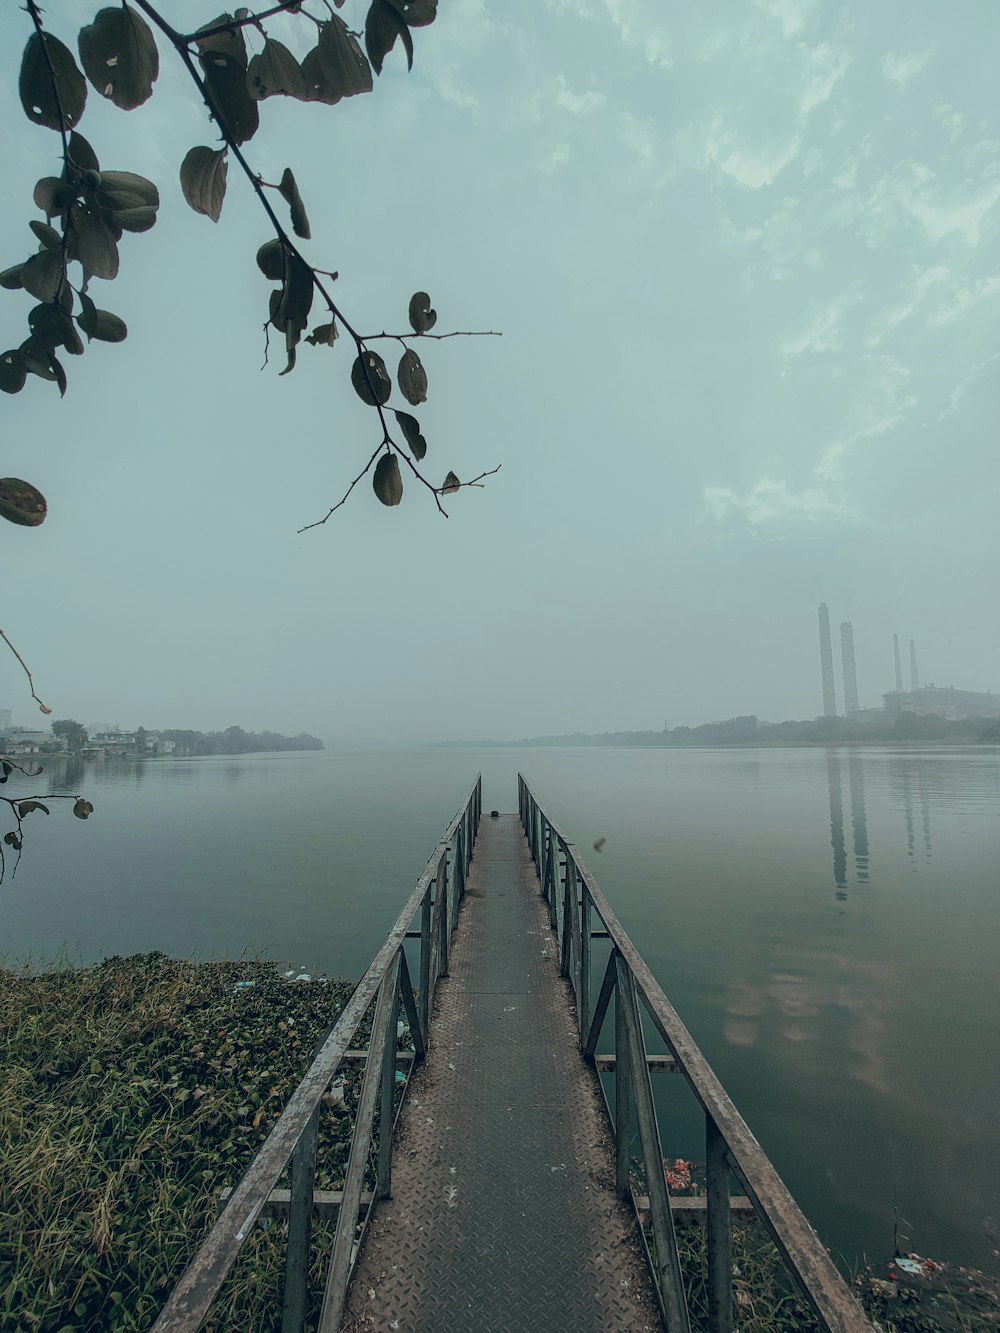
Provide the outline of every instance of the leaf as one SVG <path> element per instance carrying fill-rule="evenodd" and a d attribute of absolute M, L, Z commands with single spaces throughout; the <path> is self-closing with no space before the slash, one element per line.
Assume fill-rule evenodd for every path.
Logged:
<path fill-rule="evenodd" d="M 95 317 L 92 322 L 92 327 L 85 330 L 91 339 L 113 343 L 124 341 L 127 336 L 127 326 L 121 318 L 111 312 L 95 308 Z"/>
<path fill-rule="evenodd" d="M 412 39 L 406 25 L 397 9 L 383 0 L 372 0 L 366 19 L 364 36 L 367 53 L 377 74 L 381 74 L 384 59 L 394 46 L 397 36 L 401 36 L 407 53 L 408 68 L 412 69 L 413 55 Z"/>
<path fill-rule="evenodd" d="M 435 326 L 437 318 L 436 311 L 430 308 L 430 296 L 424 292 L 416 292 L 410 299 L 408 312 L 410 324 L 416 334 L 426 333 Z"/>
<path fill-rule="evenodd" d="M 73 131 L 69 137 L 69 155 L 74 165 L 82 172 L 90 170 L 100 172 L 100 165 L 96 154 L 89 142 L 78 131 Z"/>
<path fill-rule="evenodd" d="M 279 191 L 290 207 L 290 213 L 293 230 L 296 235 L 304 239 L 311 239 L 311 234 L 308 219 L 294 176 L 290 168 L 285 168 L 279 184 Z"/>
<path fill-rule="evenodd" d="M 62 178 L 46 177 L 39 180 L 36 184 L 33 195 L 34 202 L 49 218 L 68 209 L 75 199 L 75 193 Z"/>
<path fill-rule="evenodd" d="M 57 374 L 52 364 L 53 358 L 49 349 L 39 340 L 33 337 L 29 337 L 20 345 L 19 352 L 24 362 L 27 371 L 45 380 L 53 382 L 57 380 Z"/>
<path fill-rule="evenodd" d="M 338 336 L 338 331 L 334 320 L 327 324 L 316 326 L 306 338 L 306 342 L 312 345 L 324 345 L 333 346 Z"/>
<path fill-rule="evenodd" d="M 396 410 L 395 415 L 408 447 L 416 460 L 420 461 L 425 457 L 427 449 L 426 441 L 421 432 L 417 419 L 407 413 Z"/>
<path fill-rule="evenodd" d="M 382 455 L 376 466 L 373 478 L 373 489 L 378 499 L 386 506 L 394 506 L 399 504 L 402 498 L 403 488 L 398 462 L 395 454 L 387 453 Z"/>
<path fill-rule="evenodd" d="M 366 350 L 363 354 L 357 357 L 353 364 L 351 373 L 352 383 L 359 397 L 369 406 L 384 405 L 391 393 L 391 381 L 383 359 L 376 353 Z"/>
<path fill-rule="evenodd" d="M 283 280 L 285 268 L 285 251 L 281 241 L 276 238 L 264 243 L 259 249 L 256 256 L 257 265 L 265 277 L 273 281 L 279 281 Z"/>
<path fill-rule="evenodd" d="M 35 527 L 43 523 L 47 512 L 47 503 L 42 493 L 29 483 L 17 478 L 2 478 L 0 482 L 0 516 L 17 525 Z"/>
<path fill-rule="evenodd" d="M 332 100 L 373 91 L 373 80 L 370 66 L 364 54 L 342 20 L 335 15 L 321 26 L 317 49 L 319 64 L 327 92 L 333 95 Z"/>
<path fill-rule="evenodd" d="M 40 801 L 31 799 L 20 802 L 18 805 L 18 815 L 23 819 L 29 814 L 37 810 L 41 810 L 48 815 L 50 813 L 49 808 Z"/>
<path fill-rule="evenodd" d="M 23 355 L 16 349 L 5 351 L 0 357 L 0 388 L 3 392 L 11 394 L 19 392 L 23 387 L 26 379 L 27 371 Z"/>
<path fill-rule="evenodd" d="M 441 489 L 441 494 L 450 494 L 459 490 L 461 484 L 454 472 L 449 471 L 445 479 Z"/>
<path fill-rule="evenodd" d="M 188 150 L 180 169 L 180 183 L 186 201 L 195 212 L 207 216 L 214 222 L 218 223 L 226 190 L 227 174 L 226 149 L 215 150 L 204 145 Z"/>
<path fill-rule="evenodd" d="M 143 17 L 135 10 L 124 4 L 121 8 L 106 8 L 98 12 L 92 24 L 81 29 L 78 40 L 78 48 L 85 73 L 98 92 L 121 109 L 132 110 L 149 99 L 159 72 L 159 57 L 153 33 Z"/>
<path fill-rule="evenodd" d="M 11 831 L 4 835 L 3 840 L 4 844 L 8 845 L 19 851 L 22 846 L 22 841 L 15 831 Z"/>
<path fill-rule="evenodd" d="M 290 329 L 298 333 L 305 329 L 314 294 L 312 271 L 307 264 L 296 255 L 287 253 L 284 279 L 273 321 L 278 328 L 287 334 Z"/>
<path fill-rule="evenodd" d="M 242 27 L 230 26 L 225 31 L 206 37 L 200 38 L 194 34 L 200 53 L 217 52 L 224 54 L 240 63 L 245 72 L 247 65 L 247 50 Z M 233 16 L 227 12 L 201 27 L 197 32 L 205 32 L 224 24 L 233 24 Z"/>
<path fill-rule="evenodd" d="M 409 27 L 426 26 L 433 22 L 436 16 L 438 0 L 387 0 L 390 5 L 398 11 Z"/>
<path fill-rule="evenodd" d="M 24 264 L 18 264 L 0 272 L 0 288 L 7 290 L 18 290 L 23 288 L 22 273 Z"/>
<path fill-rule="evenodd" d="M 286 366 L 279 374 L 280 377 L 289 373 L 294 369 L 296 362 L 296 347 L 301 336 L 301 330 L 289 324 L 286 324 L 286 353 L 287 357 Z"/>
<path fill-rule="evenodd" d="M 116 213 L 138 208 L 158 208 L 160 201 L 158 189 L 153 182 L 142 176 L 132 172 L 106 171 L 100 174 L 100 180 L 95 191 L 95 198 L 101 207 Z"/>
<path fill-rule="evenodd" d="M 93 811 L 94 807 L 90 801 L 83 798 L 77 798 L 73 807 L 73 815 L 80 819 L 86 820 Z"/>
<path fill-rule="evenodd" d="M 81 118 L 86 103 L 87 91 L 86 82 L 69 48 L 49 33 L 36 32 L 28 40 L 23 55 L 19 78 L 19 96 L 25 113 L 32 122 L 54 130 L 71 130 Z"/>
<path fill-rule="evenodd" d="M 241 144 L 253 137 L 259 126 L 259 113 L 257 103 L 250 95 L 247 87 L 245 59 L 242 64 L 231 55 L 212 49 L 200 57 L 213 112 L 237 145 Z"/>
<path fill-rule="evenodd" d="M 307 53 L 302 62 L 302 70 L 307 89 L 307 100 L 332 105 L 336 104 L 342 99 L 342 94 L 336 90 L 328 78 L 320 62 L 318 46 Z"/>
<path fill-rule="evenodd" d="M 247 71 L 247 84 L 250 95 L 257 101 L 276 95 L 285 95 L 306 101 L 310 95 L 307 82 L 302 68 L 291 52 L 282 43 L 267 37 L 262 53 L 252 56 Z"/>
<path fill-rule="evenodd" d="M 29 314 L 28 321 L 33 336 L 51 352 L 64 345 L 71 354 L 79 354 L 84 350 L 69 313 L 59 302 L 38 304 Z"/>
<path fill-rule="evenodd" d="M 105 220 L 85 209 L 74 210 L 74 224 L 77 232 L 76 256 L 88 274 L 111 281 L 117 276 L 119 261 L 116 238 Z"/>
<path fill-rule="evenodd" d="M 29 220 L 29 227 L 45 249 L 56 249 L 61 248 L 62 238 L 59 232 L 49 225 L 35 220 Z"/>
<path fill-rule="evenodd" d="M 60 250 L 45 250 L 32 256 L 23 266 L 21 272 L 22 287 L 39 301 L 46 302 L 54 301 L 57 295 L 63 279 L 63 258 Z"/>
<path fill-rule="evenodd" d="M 397 376 L 400 389 L 407 401 L 415 406 L 425 401 L 427 396 L 427 377 L 419 357 L 412 349 L 407 349 L 400 359 Z"/>

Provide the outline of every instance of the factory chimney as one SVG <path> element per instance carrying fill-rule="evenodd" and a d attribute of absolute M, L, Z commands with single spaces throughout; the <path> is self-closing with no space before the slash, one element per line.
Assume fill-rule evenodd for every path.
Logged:
<path fill-rule="evenodd" d="M 858 711 L 858 697 L 853 628 L 851 622 L 842 622 L 840 628 L 845 715 L 849 717 Z"/>
<path fill-rule="evenodd" d="M 901 694 L 903 691 L 902 674 L 898 634 L 894 634 L 893 638 L 895 677 L 895 692 Z"/>
<path fill-rule="evenodd" d="M 910 638 L 909 645 L 911 691 L 916 692 L 919 688 L 919 681 L 917 667 L 917 660 L 914 640 Z"/>
<path fill-rule="evenodd" d="M 823 717 L 837 716 L 830 624 L 828 609 L 826 603 L 821 603 L 818 608 L 821 674 L 823 699 Z"/>

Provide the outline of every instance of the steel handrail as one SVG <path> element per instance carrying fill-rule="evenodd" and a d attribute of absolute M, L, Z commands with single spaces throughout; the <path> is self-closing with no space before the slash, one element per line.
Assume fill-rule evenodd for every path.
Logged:
<path fill-rule="evenodd" d="M 642 1143 L 656 1246 L 655 1268 L 662 1311 L 670 1329 L 689 1327 L 649 1078 L 649 1066 L 635 999 L 637 995 L 705 1113 L 706 1126 L 709 1323 L 713 1333 L 727 1333 L 732 1327 L 732 1270 L 729 1175 L 732 1169 L 775 1243 L 787 1269 L 828 1333 L 871 1333 L 871 1325 L 855 1297 L 636 948 L 572 840 L 544 811 L 522 775 L 518 774 L 519 812 L 559 944 L 560 964 L 576 995 L 581 1054 L 592 1063 L 611 998 L 615 995 L 615 1082 L 616 1182 L 622 1198 L 630 1194 L 629 1163 L 631 1107 L 634 1103 Z M 596 1005 L 591 1007 L 591 918 L 595 911 L 610 942 L 611 953 Z"/>
<path fill-rule="evenodd" d="M 470 793 L 437 843 L 409 898 L 298 1086 L 171 1293 L 153 1327 L 153 1333 L 196 1333 L 282 1173 L 291 1165 L 292 1172 L 283 1333 L 299 1333 L 304 1328 L 305 1286 L 313 1202 L 317 1126 L 322 1100 L 373 1001 L 376 1009 L 319 1328 L 320 1333 L 332 1333 L 339 1328 L 361 1201 L 361 1188 L 376 1108 L 381 1107 L 377 1197 L 388 1195 L 393 1093 L 397 1051 L 395 1017 L 401 1000 L 406 1009 L 417 1060 L 426 1052 L 431 1001 L 438 978 L 446 975 L 450 936 L 455 927 L 481 815 L 481 775 L 477 777 Z M 421 916 L 418 995 L 413 994 L 403 946 L 419 909 Z"/>

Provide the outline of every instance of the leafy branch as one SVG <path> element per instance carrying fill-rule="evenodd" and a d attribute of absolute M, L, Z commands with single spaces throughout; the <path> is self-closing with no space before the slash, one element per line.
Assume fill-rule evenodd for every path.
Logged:
<path fill-rule="evenodd" d="M 11 871 L 11 877 L 15 874 L 21 858 L 24 840 L 24 820 L 37 810 L 47 815 L 51 812 L 45 802 L 56 800 L 73 800 L 73 814 L 83 820 L 88 819 L 94 808 L 91 802 L 80 796 L 69 796 L 56 793 L 48 793 L 41 796 L 15 797 L 0 796 L 0 803 L 7 805 L 13 817 L 14 827 L 4 834 L 0 842 L 0 884 L 2 884 L 6 873 L 6 858 L 4 848 L 10 848 L 16 855 Z M 30 777 L 39 776 L 43 770 L 39 768 L 32 772 L 4 756 L 0 756 L 0 784 L 6 784 L 12 772 L 16 770 Z"/>
<path fill-rule="evenodd" d="M 222 212 L 230 158 L 239 165 L 275 233 L 257 252 L 257 268 L 273 283 L 265 326 L 285 335 L 286 363 L 282 376 L 292 371 L 317 297 L 329 316 L 303 339 L 311 345 L 333 346 L 343 329 L 355 346 L 350 378 L 358 396 L 376 411 L 382 436 L 379 444 L 341 501 L 309 529 L 326 521 L 369 472 L 377 499 L 390 507 L 401 502 L 403 486 L 399 459 L 431 494 L 439 511 L 447 517 L 441 499 L 497 473 L 496 467 L 463 484 L 452 470 L 438 486 L 419 468 L 428 446 L 415 416 L 387 406 L 393 382 L 383 359 L 368 344 L 379 340 L 396 341 L 404 348 L 395 376 L 401 393 L 411 407 L 427 401 L 427 374 L 412 342 L 498 334 L 493 331 L 432 333 L 437 317 L 425 292 L 414 293 L 408 305 L 411 333 L 360 334 L 332 297 L 329 287 L 337 272 L 309 264 L 296 240 L 310 240 L 309 220 L 292 170 L 286 167 L 278 184 L 267 183 L 248 161 L 242 147 L 260 128 L 260 104 L 275 95 L 330 104 L 374 90 L 374 78 L 398 40 L 412 69 L 414 51 L 412 31 L 435 19 L 438 0 L 369 0 L 360 49 L 358 37 L 327 3 L 328 17 L 320 19 L 302 11 L 301 0 L 287 0 L 255 13 L 239 8 L 188 34 L 177 31 L 149 0 L 103 9 L 78 34 L 82 73 L 69 49 L 43 28 L 37 0 L 25 0 L 34 29 L 25 49 L 19 83 L 21 102 L 28 119 L 61 133 L 63 174 L 38 181 L 34 201 L 46 213 L 46 222 L 30 224 L 41 245 L 38 254 L 0 274 L 0 286 L 28 291 L 38 303 L 28 316 L 29 339 L 0 357 L 0 390 L 19 393 L 29 373 L 54 381 L 65 394 L 67 377 L 56 352 L 83 353 L 80 331 L 90 340 L 117 342 L 128 336 L 124 320 L 96 307 L 87 290 L 92 279 L 112 280 L 118 273 L 118 243 L 124 231 L 145 231 L 154 225 L 160 197 L 154 183 L 131 172 L 103 172 L 94 149 L 75 128 L 85 109 L 88 80 L 98 93 L 126 111 L 148 101 L 160 70 L 154 27 L 180 58 L 217 128 L 222 147 L 198 146 L 187 152 L 180 169 L 181 190 L 191 208 L 217 222 Z M 279 14 L 302 19 L 316 32 L 316 43 L 301 62 L 266 30 L 265 22 Z M 269 196 L 277 192 L 288 207 L 290 225 L 284 224 Z M 72 285 L 67 266 L 78 262 L 83 275 L 79 286 Z M 250 56 L 246 34 L 262 38 L 262 49 Z M 390 431 L 390 411 L 399 439 Z"/>

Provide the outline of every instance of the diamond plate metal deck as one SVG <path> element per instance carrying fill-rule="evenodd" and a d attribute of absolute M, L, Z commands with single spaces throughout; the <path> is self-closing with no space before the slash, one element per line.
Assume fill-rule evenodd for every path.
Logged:
<path fill-rule="evenodd" d="M 629 1215 L 613 1196 L 613 1153 L 594 1076 L 579 1059 L 570 990 L 558 975 L 558 958 L 535 872 L 516 814 L 482 820 L 448 977 L 438 984 L 428 1060 L 414 1074 L 393 1159 L 393 1199 L 379 1203 L 356 1265 L 343 1327 L 352 1330 L 401 1330 L 405 1333 L 533 1333 L 638 1331 L 660 1328 L 650 1283 Z"/>

